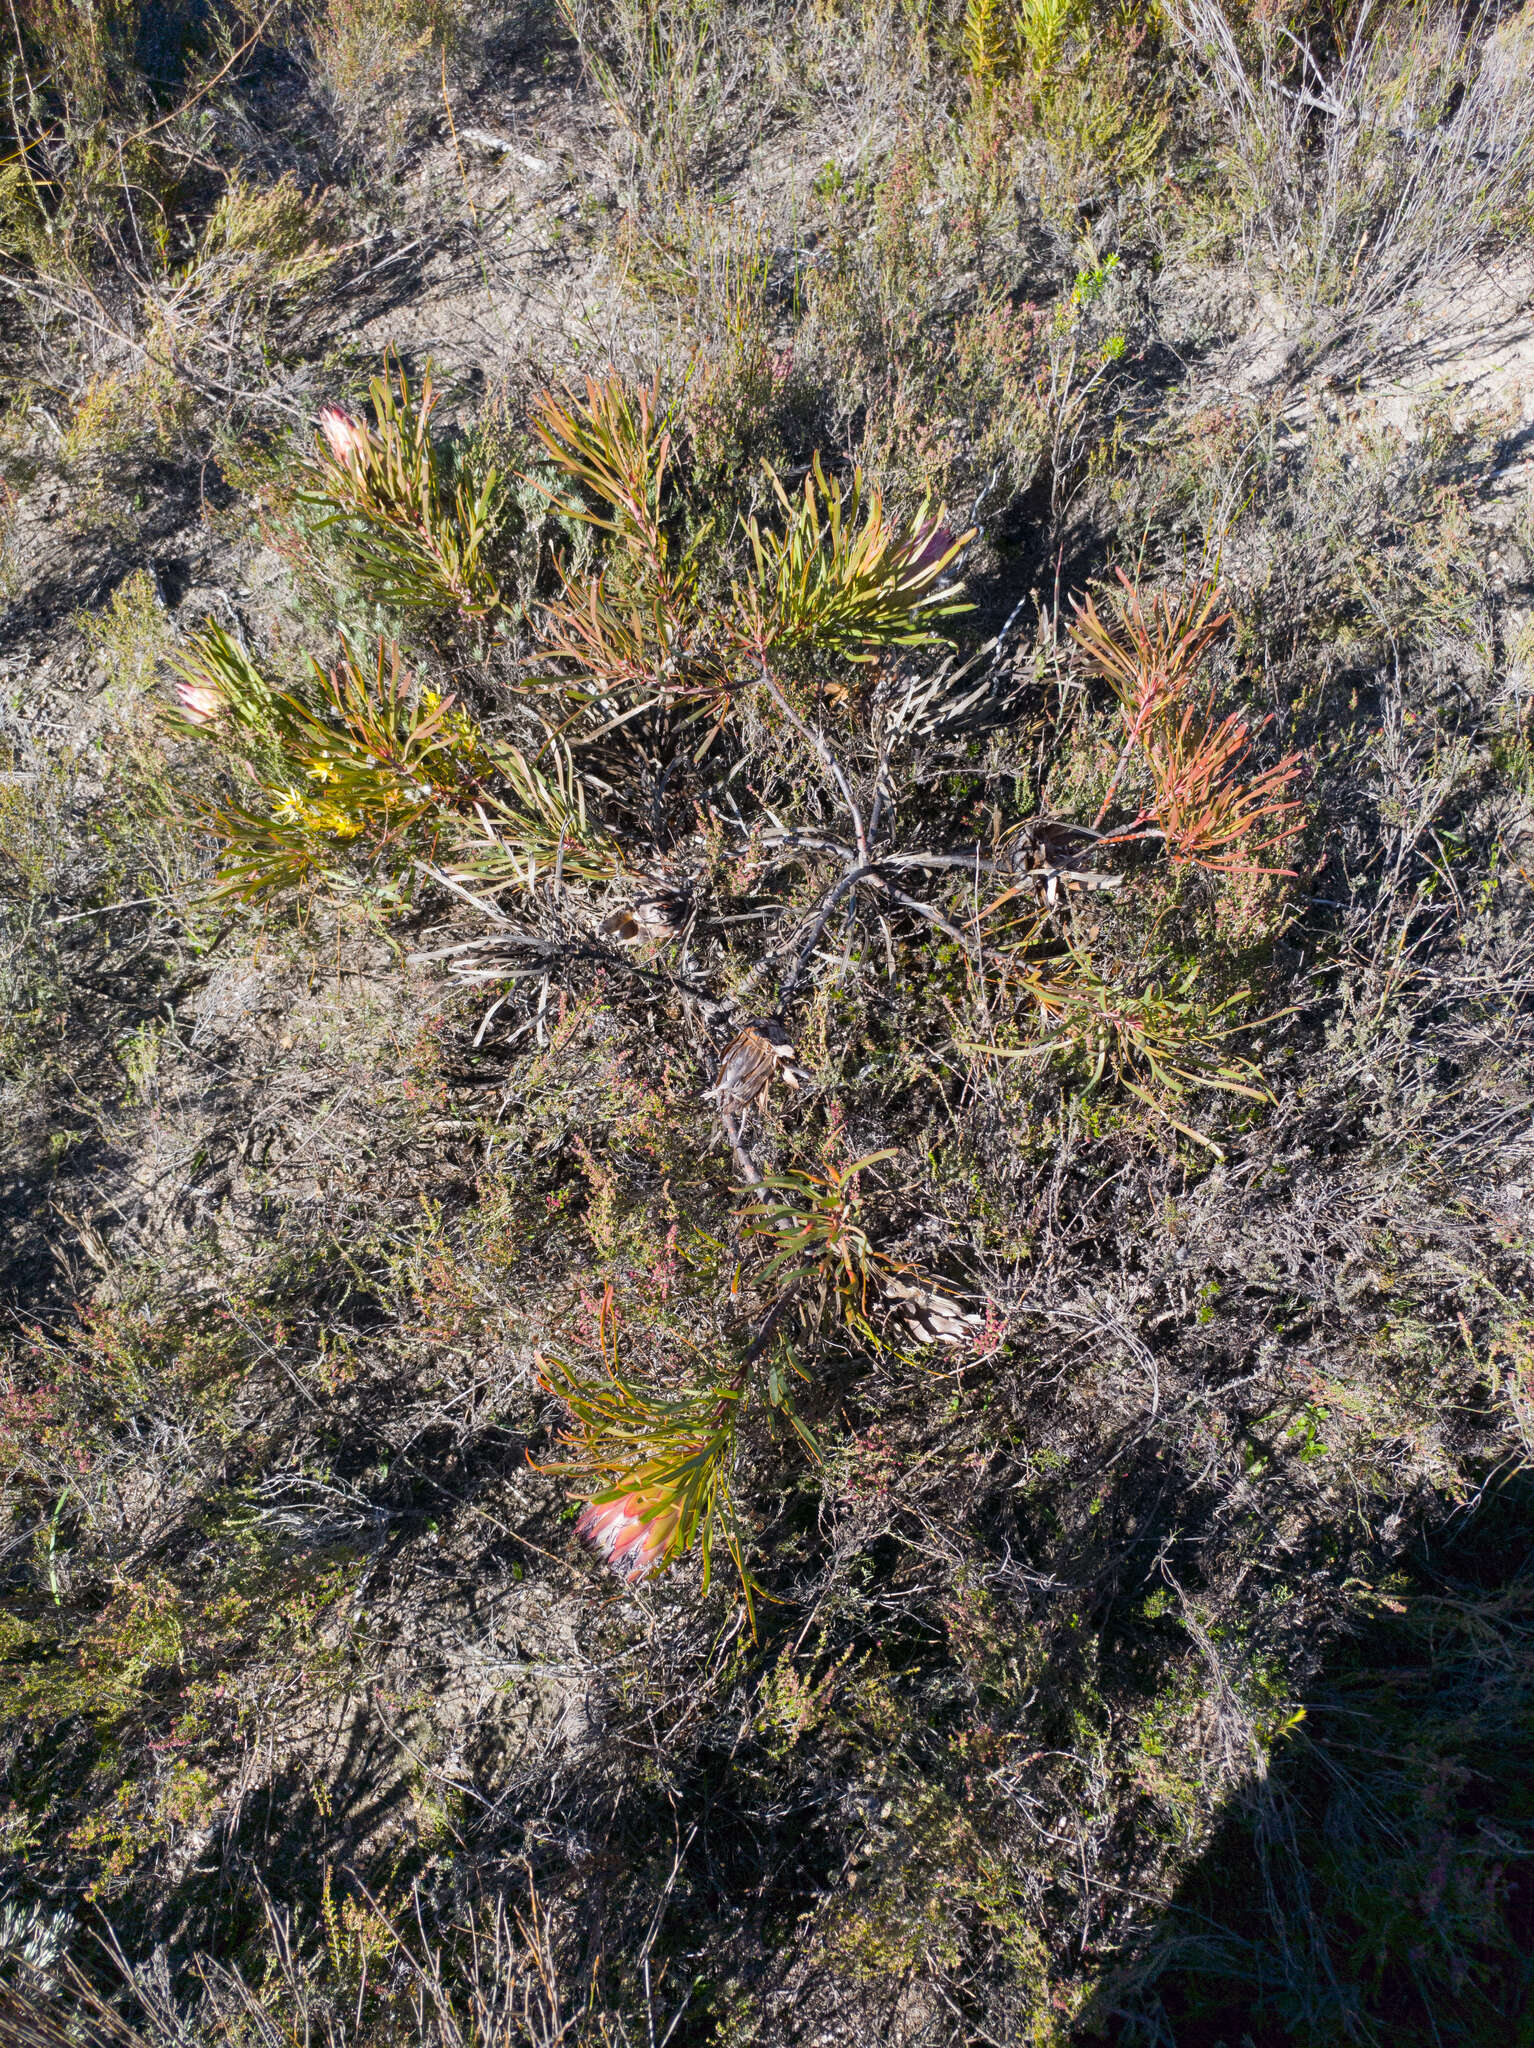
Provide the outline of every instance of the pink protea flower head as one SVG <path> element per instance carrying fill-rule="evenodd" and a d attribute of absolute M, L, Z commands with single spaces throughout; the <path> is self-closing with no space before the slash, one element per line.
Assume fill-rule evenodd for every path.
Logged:
<path fill-rule="evenodd" d="M 942 520 L 934 519 L 921 528 L 913 538 L 909 569 L 911 573 L 921 573 L 934 569 L 952 549 L 957 538 Z"/>
<path fill-rule="evenodd" d="M 211 684 L 184 679 L 176 683 L 176 694 L 183 716 L 191 723 L 200 726 L 211 725 L 223 708 L 223 699 L 217 688 Z"/>
<path fill-rule="evenodd" d="M 373 444 L 368 428 L 339 406 L 327 405 L 319 413 L 319 429 L 329 452 L 338 465 L 355 470 L 365 466 Z"/>
<path fill-rule="evenodd" d="M 663 1564 L 680 1516 L 675 1505 L 662 1505 L 646 1517 L 647 1502 L 642 1494 L 630 1493 L 617 1500 L 587 1504 L 576 1520 L 577 1533 L 595 1547 L 613 1570 L 633 1584 Z"/>

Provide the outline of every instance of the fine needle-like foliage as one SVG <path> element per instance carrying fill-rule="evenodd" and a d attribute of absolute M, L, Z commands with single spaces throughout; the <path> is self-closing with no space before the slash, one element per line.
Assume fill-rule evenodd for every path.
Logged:
<path fill-rule="evenodd" d="M 1167 1112 L 1167 1100 L 1181 1102 L 1194 1090 L 1206 1088 L 1260 1102 L 1272 1100 L 1250 1060 L 1221 1056 L 1220 1043 L 1248 1023 L 1241 1013 L 1251 994 L 1244 986 L 1212 1005 L 1198 994 L 1199 966 L 1196 961 L 1168 980 L 1154 979 L 1137 992 L 1103 978 L 1080 949 L 1070 945 L 1059 958 L 1028 970 L 1023 981 L 1024 996 L 1034 1009 L 1041 1035 L 1021 1045 L 963 1043 L 964 1051 L 1007 1059 L 1069 1059 L 1085 1069 L 1088 1088 L 1098 1087 L 1107 1077 L 1217 1156 L 1224 1156 L 1212 1139 Z"/>
<path fill-rule="evenodd" d="M 487 620 L 501 604 L 501 593 L 489 560 L 506 508 L 506 485 L 494 465 L 478 462 L 469 450 L 432 434 L 432 416 L 440 399 L 428 370 L 413 388 L 402 365 L 388 365 L 370 384 L 372 426 L 331 405 L 322 411 L 316 451 L 302 497 L 314 510 L 314 525 L 331 532 L 351 557 L 357 577 L 376 600 L 390 609 L 408 612 L 455 612 L 472 623 Z"/>
<path fill-rule="evenodd" d="M 1110 836 L 1119 842 L 1142 836 L 1153 825 L 1174 861 L 1225 872 L 1276 872 L 1265 863 L 1303 829 L 1303 808 L 1289 793 L 1302 771 L 1295 752 L 1252 776 L 1245 773 L 1253 731 L 1239 714 L 1215 717 L 1213 691 L 1193 702 L 1199 667 L 1230 616 L 1217 610 L 1221 593 L 1214 582 L 1202 582 L 1180 597 L 1158 591 L 1147 610 L 1137 589 L 1120 569 L 1121 592 L 1113 600 L 1111 618 L 1104 618 L 1088 594 L 1069 629 L 1091 668 L 1108 682 L 1118 701 L 1124 737 L 1121 755 L 1093 826 L 1103 825 L 1130 761 L 1139 755 L 1149 772 L 1154 796 L 1138 814 Z"/>
<path fill-rule="evenodd" d="M 323 881 L 349 890 L 365 886 L 386 900 L 409 894 L 414 872 L 438 862 L 464 883 L 529 888 L 550 871 L 580 882 L 605 883 L 620 865 L 616 849 L 587 819 L 583 792 L 565 750 L 550 744 L 538 761 L 487 734 L 459 704 L 420 684 L 405 666 L 397 645 L 381 640 L 369 664 L 348 646 L 328 672 L 314 661 L 305 693 L 270 687 L 243 648 L 218 627 L 196 635 L 176 661 L 178 707 L 171 726 L 221 743 L 242 790 L 241 800 L 199 803 L 196 815 L 223 848 L 218 893 L 249 901 Z"/>
<path fill-rule="evenodd" d="M 472 819 L 466 819 L 445 866 L 456 880 L 493 893 L 505 887 L 531 891 L 542 877 L 600 886 L 613 878 L 624 865 L 619 847 L 588 816 L 585 791 L 573 765 L 568 747 L 551 739 L 534 759 L 504 743 L 486 743 L 495 774 L 492 783 L 474 802 Z"/>
<path fill-rule="evenodd" d="M 1188 704 L 1154 723 L 1142 742 L 1155 787 L 1154 813 L 1172 859 L 1217 872 L 1294 872 L 1266 866 L 1304 827 L 1303 806 L 1289 794 L 1303 770 L 1299 755 L 1293 753 L 1254 775 L 1244 774 L 1251 746 L 1251 729 L 1238 712 L 1216 721 L 1211 694 L 1202 704 Z"/>
<path fill-rule="evenodd" d="M 445 0 L 6 0 L 0 160 L 0 666 L 0 2048 L 957 2048 L 958 2043 L 1534 2048 L 1534 1202 L 1526 1146 L 1534 1073 L 1534 525 L 1512 328 L 1534 221 L 1534 2 L 884 1 L 572 0 L 511 12 Z M 1283 415 L 1247 372 L 1282 356 Z"/>
<path fill-rule="evenodd" d="M 415 858 L 430 858 L 451 819 L 488 794 L 495 769 L 474 725 L 450 699 L 420 685 L 404 665 L 397 645 L 381 639 L 370 663 L 348 646 L 329 671 L 312 661 L 305 694 L 270 687 L 245 651 L 219 627 L 196 635 L 177 661 L 179 710 L 172 722 L 224 742 L 246 795 L 245 801 L 200 804 L 198 814 L 223 847 L 219 893 L 248 900 L 296 888 L 321 876 L 347 886 L 398 874 Z"/>
<path fill-rule="evenodd" d="M 615 536 L 652 565 L 664 561 L 666 550 L 662 513 L 666 471 L 672 450 L 672 432 L 665 420 L 658 373 L 649 387 L 633 388 L 616 374 L 602 381 L 587 377 L 584 398 L 570 392 L 544 391 L 535 402 L 531 430 L 557 468 L 587 496 L 550 495 L 565 515 Z M 595 510 L 585 499 L 594 497 L 605 510 Z"/>
<path fill-rule="evenodd" d="M 870 662 L 882 649 L 938 643 L 936 622 L 965 610 L 961 590 L 941 580 L 972 535 L 953 536 L 926 502 L 902 523 L 889 519 L 879 491 L 869 493 L 858 470 L 846 492 L 815 457 L 800 493 L 791 496 L 774 470 L 766 471 L 782 520 L 777 530 L 753 515 L 744 526 L 751 559 L 731 605 L 711 611 L 700 603 L 694 560 L 675 545 L 666 525 L 673 435 L 662 408 L 659 383 L 635 390 L 615 375 L 602 383 L 588 378 L 585 395 L 544 393 L 536 405 L 533 433 L 576 494 L 547 492 L 563 513 L 608 536 L 613 544 L 601 566 L 578 574 L 561 567 L 562 597 L 547 610 L 544 648 L 604 697 L 626 690 L 719 698 L 742 667 L 754 674 L 765 658 L 809 651 L 851 663 Z"/>
<path fill-rule="evenodd" d="M 718 655 L 716 623 L 699 609 L 693 562 L 674 546 L 666 525 L 668 469 L 674 443 L 663 409 L 658 375 L 649 387 L 634 388 L 615 375 L 602 382 L 588 378 L 585 394 L 544 392 L 534 406 L 533 433 L 575 494 L 544 489 L 563 514 L 609 537 L 612 544 L 600 567 L 578 573 L 560 563 L 561 596 L 546 609 L 543 650 L 605 700 L 625 691 L 715 697 L 727 681 Z"/>
<path fill-rule="evenodd" d="M 1203 582 L 1179 597 L 1163 590 L 1153 595 L 1148 614 L 1139 592 L 1121 568 L 1118 573 L 1121 590 L 1111 598 L 1111 618 L 1104 620 L 1090 592 L 1082 602 L 1069 631 L 1094 668 L 1109 682 L 1123 709 L 1129 739 L 1135 740 L 1183 693 L 1196 676 L 1202 660 L 1230 619 L 1228 613 L 1218 612 L 1219 590 L 1213 583 Z"/>
<path fill-rule="evenodd" d="M 754 1585 L 746 1564 L 730 1482 L 745 1375 L 718 1380 L 678 1393 L 659 1393 L 619 1372 L 618 1334 L 611 1287 L 605 1291 L 599 1327 L 602 1366 L 585 1374 L 557 1358 L 540 1359 L 540 1383 L 563 1403 L 571 1422 L 560 1443 L 569 1455 L 542 1468 L 570 1477 L 587 1502 L 578 1528 L 630 1582 L 662 1571 L 697 1544 L 707 1590 L 715 1540 L 721 1540 L 737 1570 L 749 1609 Z"/>
<path fill-rule="evenodd" d="M 856 663 L 871 662 L 884 647 L 933 645 L 943 639 L 934 622 L 967 610 L 959 587 L 943 585 L 942 576 L 974 535 L 953 536 L 927 503 L 898 525 L 887 517 L 880 491 L 866 492 L 862 471 L 855 471 L 849 491 L 826 476 L 817 454 L 799 495 L 791 497 L 775 472 L 768 476 L 782 515 L 781 531 L 765 530 L 755 515 L 746 523 L 754 566 L 740 607 L 747 639 L 755 649 L 787 652 L 810 647 Z"/>
<path fill-rule="evenodd" d="M 754 1198 L 736 1213 L 744 1239 L 770 1254 L 756 1278 L 759 1285 L 796 1279 L 821 1314 L 829 1307 L 837 1318 L 866 1335 L 869 1287 L 892 1263 L 871 1243 L 862 1215 L 860 1176 L 868 1169 L 897 1155 L 886 1147 L 841 1166 L 828 1156 L 824 1174 L 796 1168 L 765 1176 L 755 1188 L 739 1191 Z"/>

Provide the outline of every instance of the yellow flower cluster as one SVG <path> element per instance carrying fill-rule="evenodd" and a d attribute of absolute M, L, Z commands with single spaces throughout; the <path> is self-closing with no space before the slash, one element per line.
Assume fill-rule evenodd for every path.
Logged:
<path fill-rule="evenodd" d="M 348 840 L 358 837 L 363 829 L 361 823 L 335 804 L 309 801 L 301 791 L 289 788 L 280 793 L 272 815 L 278 822 L 298 825 L 310 831 L 327 833 L 339 839 Z"/>

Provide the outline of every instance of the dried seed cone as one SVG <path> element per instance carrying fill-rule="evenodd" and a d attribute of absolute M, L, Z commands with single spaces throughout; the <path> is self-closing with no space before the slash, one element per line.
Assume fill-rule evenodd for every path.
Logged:
<path fill-rule="evenodd" d="M 934 1288 L 893 1276 L 885 1282 L 885 1294 L 896 1302 L 908 1332 L 917 1343 L 956 1347 L 973 1341 L 985 1327 L 982 1317 L 953 1298 Z"/>
<path fill-rule="evenodd" d="M 625 945 L 632 945 L 669 937 L 681 930 L 686 923 L 688 908 L 687 898 L 679 891 L 668 888 L 637 897 L 631 904 L 623 906 L 606 917 L 599 928 L 602 935 Z"/>

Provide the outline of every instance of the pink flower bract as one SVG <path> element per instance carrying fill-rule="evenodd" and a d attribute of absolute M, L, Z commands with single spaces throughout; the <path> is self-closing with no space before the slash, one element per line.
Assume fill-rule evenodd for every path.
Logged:
<path fill-rule="evenodd" d="M 319 414 L 319 429 L 331 456 L 339 465 L 355 470 L 365 466 L 371 451 L 372 441 L 368 428 L 340 407 L 328 404 Z"/>
<path fill-rule="evenodd" d="M 577 1533 L 595 1547 L 613 1570 L 633 1584 L 661 1566 L 665 1559 L 679 1517 L 675 1507 L 660 1506 L 646 1519 L 643 1512 L 645 1504 L 640 1495 L 631 1493 L 617 1500 L 587 1504 L 576 1520 Z"/>
<path fill-rule="evenodd" d="M 217 688 L 210 684 L 181 679 L 176 685 L 176 695 L 183 714 L 191 723 L 201 726 L 212 723 L 223 709 L 223 699 Z"/>
<path fill-rule="evenodd" d="M 927 573 L 936 568 L 953 547 L 957 538 L 946 525 L 938 521 L 932 521 L 918 532 L 913 541 L 914 551 L 909 562 L 909 573 Z"/>

